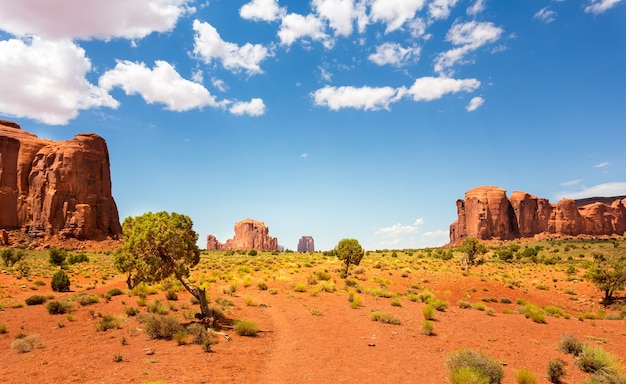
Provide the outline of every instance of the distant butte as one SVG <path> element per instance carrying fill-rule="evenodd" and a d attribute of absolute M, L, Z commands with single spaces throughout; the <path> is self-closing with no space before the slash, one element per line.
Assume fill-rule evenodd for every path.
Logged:
<path fill-rule="evenodd" d="M 276 251 L 278 248 L 278 239 L 269 236 L 269 229 L 262 221 L 258 221 L 248 218 L 236 223 L 234 228 L 235 234 L 234 238 L 228 240 L 223 244 L 218 241 L 214 235 L 207 235 L 207 250 L 245 250 L 268 251 Z"/>
<path fill-rule="evenodd" d="M 625 196 L 588 198 L 579 200 L 563 199 L 556 204 L 551 204 L 546 198 L 538 198 L 525 192 L 516 191 L 508 198 L 504 189 L 496 186 L 482 186 L 465 192 L 465 198 L 456 201 L 458 218 L 450 227 L 450 245 L 458 244 L 468 237 L 472 237 L 482 240 L 510 240 L 522 238 L 537 238 L 553 236 L 626 236 L 626 200 Z"/>

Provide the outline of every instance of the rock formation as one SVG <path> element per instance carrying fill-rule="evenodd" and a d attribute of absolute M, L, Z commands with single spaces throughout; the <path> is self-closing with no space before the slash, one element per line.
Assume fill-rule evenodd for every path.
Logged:
<path fill-rule="evenodd" d="M 10 230 L 20 229 L 25 233 L 33 237 L 56 235 L 70 238 L 99 240 L 120 235 L 121 229 L 117 208 L 111 192 L 110 167 L 108 150 L 104 139 L 93 133 L 79 134 L 70 140 L 58 142 L 39 138 L 35 135 L 22 130 L 18 124 L 0 119 L 0 228 Z"/>
<path fill-rule="evenodd" d="M 314 246 L 314 241 L 312 236 L 302 236 L 300 240 L 299 241 L 297 249 L 298 252 L 313 252 L 315 251 Z"/>
<path fill-rule="evenodd" d="M 507 240 L 534 237 L 538 235 L 557 235 L 572 236 L 587 235 L 592 236 L 613 235 L 626 236 L 626 197 L 582 199 L 578 201 L 570 199 L 562 199 L 556 204 L 551 204 L 547 199 L 539 198 L 525 192 L 515 191 L 508 199 L 503 188 L 492 186 L 483 186 L 466 191 L 465 200 L 460 199 L 456 201 L 458 218 L 450 227 L 450 244 L 457 244 L 467 237 L 474 237 L 481 240 Z"/>
<path fill-rule="evenodd" d="M 276 251 L 278 247 L 278 240 L 269 236 L 269 229 L 263 222 L 254 220 L 248 218 L 236 223 L 234 228 L 235 234 L 234 238 L 228 240 L 223 244 L 218 241 L 214 235 L 207 235 L 207 250 L 246 250 L 267 251 Z"/>

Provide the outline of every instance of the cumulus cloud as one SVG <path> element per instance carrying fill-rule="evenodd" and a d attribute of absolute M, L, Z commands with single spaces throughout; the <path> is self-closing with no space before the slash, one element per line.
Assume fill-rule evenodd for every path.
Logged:
<path fill-rule="evenodd" d="M 429 13 L 432 19 L 445 19 L 449 17 L 452 8 L 458 3 L 458 0 L 435 0 L 429 4 Z"/>
<path fill-rule="evenodd" d="M 99 80 L 99 86 L 108 91 L 118 86 L 128 95 L 138 94 L 149 104 L 157 103 L 162 104 L 170 111 L 185 111 L 206 106 L 219 107 L 226 102 L 218 103 L 213 95 L 201 85 L 182 78 L 172 65 L 164 61 L 156 61 L 154 69 L 150 69 L 143 63 L 138 63 L 127 61 L 118 61 L 115 68 L 104 73 Z"/>
<path fill-rule="evenodd" d="M 118 108 L 119 103 L 104 90 L 88 82 L 85 77 L 92 69 L 90 60 L 85 57 L 85 51 L 69 40 L 49 41 L 34 37 L 26 40 L 14 39 L 0 41 L 0 78 L 4 79 L 0 84 L 0 113 L 17 117 L 27 117 L 50 125 L 64 125 L 77 116 L 80 110 L 102 107 Z"/>
<path fill-rule="evenodd" d="M 269 51 L 263 46 L 259 44 L 254 44 L 247 43 L 242 46 L 222 40 L 218 32 L 211 24 L 195 20 L 193 23 L 193 28 L 196 33 L 194 40 L 194 54 L 198 55 L 205 63 L 209 64 L 215 59 L 220 60 L 224 68 L 236 72 L 242 69 L 249 74 L 257 74 L 263 72 L 260 67 L 260 63 L 270 55 Z"/>
<path fill-rule="evenodd" d="M 563 192 L 557 195 L 557 200 L 564 198 L 578 199 L 594 197 L 604 197 L 621 196 L 626 195 L 626 182 L 612 182 L 610 183 L 606 183 L 584 188 L 583 190 L 572 192 Z"/>
<path fill-rule="evenodd" d="M 474 16 L 482 12 L 485 8 L 485 6 L 486 0 L 476 0 L 474 4 L 468 8 L 467 9 L 467 14 L 473 16 Z"/>
<path fill-rule="evenodd" d="M 420 225 L 424 224 L 424 219 L 418 218 L 413 224 L 407 225 L 403 225 L 399 223 L 388 227 L 384 227 L 379 229 L 375 232 L 376 235 L 380 235 L 394 237 L 398 237 L 406 235 L 411 234 L 417 233 Z"/>
<path fill-rule="evenodd" d="M 376 47 L 376 52 L 368 56 L 368 59 L 376 64 L 381 66 L 389 64 L 389 65 L 400 66 L 409 62 L 412 60 L 416 61 L 419 57 L 421 50 L 419 47 L 411 47 L 405 48 L 397 43 L 385 43 Z"/>
<path fill-rule="evenodd" d="M 266 107 L 262 99 L 258 98 L 254 98 L 247 102 L 236 102 L 229 110 L 232 114 L 237 115 L 242 115 L 259 116 L 265 114 Z"/>
<path fill-rule="evenodd" d="M 449 68 L 462 61 L 467 54 L 474 51 L 487 44 L 497 41 L 503 33 L 503 29 L 490 22 L 483 22 L 472 21 L 464 23 L 455 22 L 446 35 L 446 41 L 449 41 L 457 47 L 442 53 L 435 59 L 435 71 L 441 74 L 445 73 Z"/>
<path fill-rule="evenodd" d="M 481 97 L 477 96 L 472 98 L 466 108 L 467 111 L 471 112 L 477 109 L 484 104 L 484 99 Z"/>
<path fill-rule="evenodd" d="M 381 21 L 387 24 L 386 33 L 389 33 L 402 27 L 405 22 L 412 20 L 415 16 L 417 11 L 420 11 L 424 6 L 426 0 L 373 0 L 371 4 L 370 15 L 371 20 L 375 22 Z"/>
<path fill-rule="evenodd" d="M 415 102 L 426 101 L 431 101 L 442 97 L 447 94 L 462 92 L 470 92 L 475 90 L 481 85 L 477 79 L 456 79 L 440 77 L 424 77 L 417 79 L 410 88 L 402 87 L 397 88 L 389 87 L 371 87 L 367 86 L 361 87 L 345 86 L 337 87 L 327 86 L 312 93 L 313 100 L 315 105 L 327 107 L 332 110 L 338 110 L 344 108 L 350 108 L 368 110 L 390 109 L 390 104 L 398 101 L 405 96 L 410 96 Z"/>
<path fill-rule="evenodd" d="M 285 9 L 279 7 L 278 0 L 254 0 L 249 3 L 243 5 L 240 9 L 239 13 L 242 18 L 258 21 L 275 21 L 285 14 Z"/>
<path fill-rule="evenodd" d="M 597 15 L 603 13 L 617 5 L 622 0 L 591 0 L 587 6 L 583 9 L 587 13 L 591 13 Z"/>
<path fill-rule="evenodd" d="M 317 41 L 327 41 L 329 37 L 324 31 L 325 30 L 324 23 L 317 17 L 311 14 L 304 16 L 292 13 L 283 17 L 278 34 L 281 44 L 289 46 L 299 39 L 302 39 L 307 37 Z"/>
<path fill-rule="evenodd" d="M 356 10 L 353 0 L 313 0 L 312 5 L 318 14 L 324 19 L 328 20 L 330 27 L 335 30 L 335 34 L 339 36 L 349 36 L 353 30 L 353 20 L 356 16 Z"/>
<path fill-rule="evenodd" d="M 445 244 L 449 241 L 449 232 L 442 230 L 429 231 L 420 235 L 420 228 L 424 225 L 424 220 L 419 218 L 412 224 L 405 225 L 400 223 L 395 224 L 391 226 L 378 229 L 374 231 L 375 236 L 379 239 L 377 246 L 382 247 L 407 248 L 441 246 Z"/>
<path fill-rule="evenodd" d="M 545 7 L 540 10 L 534 14 L 533 18 L 541 21 L 545 23 L 550 23 L 555 21 L 556 13 L 555 11 L 549 9 L 549 7 Z"/>
<path fill-rule="evenodd" d="M 193 12 L 193 8 L 187 6 L 188 0 L 58 0 L 52 1 L 30 0 L 0 1 L 0 29 L 18 36 L 36 35 L 46 39 L 87 39 L 94 38 L 106 40 L 117 37 L 132 39 L 142 38 L 153 32 L 164 32 L 171 31 L 180 17 L 187 12 Z"/>
<path fill-rule="evenodd" d="M 480 82 L 475 79 L 457 79 L 441 77 L 423 77 L 417 79 L 411 87 L 405 92 L 412 97 L 415 102 L 424 101 L 430 101 L 441 98 L 446 94 L 462 92 L 471 92 L 475 90 L 480 86 Z"/>

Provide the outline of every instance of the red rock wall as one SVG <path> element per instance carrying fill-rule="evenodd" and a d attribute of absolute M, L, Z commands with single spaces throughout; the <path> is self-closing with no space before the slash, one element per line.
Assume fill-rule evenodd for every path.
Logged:
<path fill-rule="evenodd" d="M 516 191 L 508 199 L 504 189 L 492 185 L 470 189 L 465 195 L 465 200 L 456 200 L 458 218 L 450 227 L 450 244 L 457 244 L 467 237 L 474 237 L 481 240 L 507 240 L 533 237 L 540 234 L 573 236 L 584 235 L 600 236 L 605 235 L 615 235 L 624 236 L 626 231 L 626 199 L 616 198 L 610 205 L 598 202 L 578 207 L 575 200 L 563 199 L 556 204 L 550 204 L 547 199 L 539 198 L 524 192 Z"/>
<path fill-rule="evenodd" d="M 20 229 L 32 236 L 37 237 L 52 235 L 60 235 L 82 239 L 100 240 L 109 237 L 115 237 L 121 233 L 121 229 L 117 208 L 111 192 L 110 167 L 108 150 L 104 139 L 95 134 L 78 134 L 71 140 L 57 142 L 41 139 L 30 133 L 24 131 L 15 123 L 0 120 L 0 229 Z"/>
<path fill-rule="evenodd" d="M 207 250 L 241 250 L 276 251 L 278 248 L 278 240 L 269 236 L 269 228 L 265 226 L 263 222 L 254 220 L 248 218 L 235 224 L 235 235 L 232 239 L 228 239 L 224 244 L 220 243 L 213 235 L 207 235 Z"/>

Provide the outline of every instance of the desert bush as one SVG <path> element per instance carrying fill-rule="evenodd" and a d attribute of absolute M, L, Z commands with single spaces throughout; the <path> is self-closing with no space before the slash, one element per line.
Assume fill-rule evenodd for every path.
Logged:
<path fill-rule="evenodd" d="M 67 300 L 63 300 L 59 301 L 50 301 L 46 306 L 47 309 L 49 314 L 65 314 L 71 312 L 73 309 L 73 304 Z"/>
<path fill-rule="evenodd" d="M 140 313 L 139 309 L 131 306 L 127 306 L 129 307 L 125 307 L 124 312 L 125 310 L 126 315 L 130 317 L 135 316 Z"/>
<path fill-rule="evenodd" d="M 318 270 L 320 271 L 315 271 L 314 274 L 317 278 L 319 280 L 323 281 L 327 281 L 331 279 L 331 276 L 329 272 Z M 354 274 L 354 271 L 353 272 Z"/>
<path fill-rule="evenodd" d="M 258 325 L 251 321 L 243 320 L 237 320 L 233 325 L 233 329 L 238 335 L 243 336 L 255 336 L 259 331 Z"/>
<path fill-rule="evenodd" d="M 262 280 L 257 283 L 258 290 L 266 290 L 268 289 L 268 285 L 267 285 L 266 281 Z"/>
<path fill-rule="evenodd" d="M 320 290 L 324 292 L 334 292 L 335 290 L 335 285 L 333 282 L 329 281 L 324 281 L 324 280 L 320 283 L 319 288 Z"/>
<path fill-rule="evenodd" d="M 52 265 L 58 266 L 62 266 L 66 259 L 66 252 L 62 250 L 60 250 L 56 248 L 51 248 L 49 251 L 49 263 Z"/>
<path fill-rule="evenodd" d="M 25 299 L 25 303 L 30 306 L 35 305 L 37 305 L 45 303 L 47 301 L 47 297 L 42 295 L 34 295 Z"/>
<path fill-rule="evenodd" d="M 171 316 L 161 315 L 151 313 L 147 313 L 141 316 L 141 320 L 144 326 L 144 331 L 151 339 L 160 339 L 171 340 L 177 332 L 181 330 L 184 327 L 179 323 L 177 319 Z"/>
<path fill-rule="evenodd" d="M 159 300 L 155 300 L 155 301 L 149 304 L 148 303 L 147 310 L 149 313 L 153 313 L 161 315 L 164 315 L 168 313 L 168 310 L 163 303 L 162 304 Z"/>
<path fill-rule="evenodd" d="M 307 289 L 305 284 L 301 283 L 298 283 L 294 288 L 295 291 L 298 292 L 306 292 Z"/>
<path fill-rule="evenodd" d="M 557 347 L 559 351 L 567 354 L 571 354 L 577 357 L 582 351 L 583 347 L 583 343 L 570 333 L 565 333 L 560 336 Z"/>
<path fill-rule="evenodd" d="M 529 370 L 525 368 L 516 371 L 515 374 L 516 383 L 519 384 L 537 384 L 537 379 L 530 370 Z"/>
<path fill-rule="evenodd" d="M 428 301 L 428 304 L 432 306 L 436 311 L 438 311 L 442 312 L 446 310 L 449 304 L 445 301 L 440 299 L 435 298 Z"/>
<path fill-rule="evenodd" d="M 62 292 L 69 291 L 70 287 L 70 281 L 68 275 L 62 270 L 58 270 L 53 276 L 51 283 L 51 288 L 56 292 Z"/>
<path fill-rule="evenodd" d="M 6 334 L 8 332 L 6 324 L 0 324 L 0 334 Z"/>
<path fill-rule="evenodd" d="M 561 384 L 563 379 L 566 374 L 565 366 L 566 362 L 559 358 L 548 361 L 547 374 L 548 381 L 554 384 Z"/>
<path fill-rule="evenodd" d="M 422 308 L 422 312 L 425 320 L 432 320 L 434 319 L 435 309 L 432 305 L 428 304 Z"/>
<path fill-rule="evenodd" d="M 463 367 L 449 373 L 449 379 L 451 384 L 489 384 L 489 378 L 485 377 L 477 370 L 473 368 L 469 367 Z"/>
<path fill-rule="evenodd" d="M 374 321 L 382 322 L 384 323 L 397 325 L 401 324 L 401 320 L 397 317 L 390 313 L 376 311 L 372 311 L 370 314 L 370 319 Z"/>
<path fill-rule="evenodd" d="M 350 302 L 351 308 L 356 309 L 360 307 L 362 302 L 362 297 L 354 292 L 355 291 L 349 291 L 348 296 L 348 301 Z"/>
<path fill-rule="evenodd" d="M 21 250 L 17 252 L 15 252 L 15 250 L 11 248 L 8 248 L 3 250 L 0 254 L 0 256 L 4 262 L 5 266 L 9 267 L 14 265 L 25 258 L 25 253 Z"/>
<path fill-rule="evenodd" d="M 575 360 L 575 364 L 583 371 L 589 373 L 594 373 L 602 371 L 608 373 L 615 374 L 619 374 L 621 368 L 618 359 L 613 355 L 609 353 L 599 346 L 595 346 L 587 344 L 583 344 L 582 351 Z"/>
<path fill-rule="evenodd" d="M 453 381 L 453 378 L 458 371 L 464 369 L 468 370 L 476 375 L 476 379 L 475 383 L 481 383 L 496 384 L 500 383 L 504 375 L 501 365 L 486 355 L 472 350 L 457 350 L 450 355 L 446 361 L 446 366 L 449 374 L 450 380 L 457 383 L 462 383 L 459 381 Z"/>
<path fill-rule="evenodd" d="M 251 296 L 246 296 L 245 299 L 245 304 L 248 306 L 258 306 L 258 304 L 255 298 Z"/>
<path fill-rule="evenodd" d="M 124 292 L 120 289 L 116 287 L 112 288 L 106 293 L 110 296 L 116 296 L 124 294 L 122 293 Z"/>
<path fill-rule="evenodd" d="M 77 295 L 76 300 L 80 305 L 85 306 L 91 305 L 99 302 L 99 297 L 96 295 L 82 294 L 78 296 Z"/>
<path fill-rule="evenodd" d="M 487 308 L 484 302 L 480 301 L 475 303 L 474 302 L 473 308 L 480 311 L 484 311 Z"/>
<path fill-rule="evenodd" d="M 121 326 L 121 320 L 115 316 L 111 314 L 106 314 L 99 319 L 95 324 L 95 328 L 97 332 L 102 332 L 106 331 L 110 329 L 119 329 Z"/>
<path fill-rule="evenodd" d="M 469 309 L 473 306 L 472 305 L 469 301 L 463 300 L 459 300 L 457 304 L 458 304 L 459 308 L 464 309 Z"/>
<path fill-rule="evenodd" d="M 80 263 L 89 262 L 89 258 L 86 254 L 82 253 L 76 254 L 78 255 L 71 254 L 67 259 L 68 264 L 75 264 Z"/>
<path fill-rule="evenodd" d="M 527 304 L 524 308 L 524 314 L 526 318 L 529 318 L 534 322 L 543 324 L 546 323 L 544 311 L 539 307 L 537 305 L 531 304 Z"/>
<path fill-rule="evenodd" d="M 620 374 L 616 372 L 607 372 L 602 370 L 591 374 L 589 378 L 584 384 L 626 384 L 626 379 Z"/>
<path fill-rule="evenodd" d="M 174 339 L 180 347 L 181 346 L 186 344 L 187 337 L 189 336 L 189 334 L 187 330 L 183 328 L 175 333 L 174 335 Z"/>
<path fill-rule="evenodd" d="M 433 336 L 434 334 L 434 325 L 432 321 L 426 320 L 422 323 L 422 331 L 421 329 L 422 334 L 426 335 L 427 336 Z"/>
<path fill-rule="evenodd" d="M 44 346 L 40 339 L 40 335 L 36 334 L 26 336 L 21 334 L 11 343 L 11 349 L 18 353 L 26 353 L 36 348 L 43 348 Z"/>

